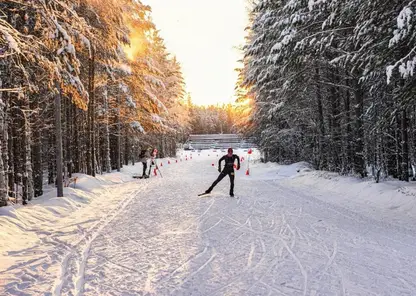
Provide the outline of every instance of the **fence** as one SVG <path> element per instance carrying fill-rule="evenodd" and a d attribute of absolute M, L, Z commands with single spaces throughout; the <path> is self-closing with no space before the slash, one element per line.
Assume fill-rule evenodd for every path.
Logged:
<path fill-rule="evenodd" d="M 235 149 L 240 148 L 253 148 L 257 146 L 249 139 L 245 139 L 239 135 L 235 134 L 204 134 L 202 135 L 190 135 L 187 141 L 184 146 L 184 149 L 190 150 L 194 149 L 198 150 L 211 149 L 224 149 L 231 148 Z"/>

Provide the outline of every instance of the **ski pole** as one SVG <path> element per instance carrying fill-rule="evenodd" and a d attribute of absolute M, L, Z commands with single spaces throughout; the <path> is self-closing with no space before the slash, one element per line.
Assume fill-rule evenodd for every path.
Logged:
<path fill-rule="evenodd" d="M 156 169 L 158 170 L 161 177 L 162 178 L 163 178 L 162 174 L 158 166 L 157 165 L 156 163 Z"/>

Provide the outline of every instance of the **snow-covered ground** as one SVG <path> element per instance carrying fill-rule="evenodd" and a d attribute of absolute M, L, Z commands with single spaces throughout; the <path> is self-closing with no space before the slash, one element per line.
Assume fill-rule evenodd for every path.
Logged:
<path fill-rule="evenodd" d="M 131 179 L 132 175 L 141 171 L 141 164 L 124 168 L 121 173 L 113 173 L 95 178 L 80 176 L 75 188 L 66 188 L 65 198 L 53 198 L 54 190 L 25 207 L 19 206 L 0 208 L 0 295 L 416 295 L 416 189 L 414 185 L 395 181 L 379 184 L 311 170 L 301 163 L 289 166 L 255 163 L 250 165 L 250 175 L 246 176 L 246 160 L 236 175 L 236 199 L 228 196 L 229 181 L 225 179 L 216 187 L 210 196 L 197 197 L 198 193 L 205 191 L 218 175 L 214 165 L 223 152 L 206 151 L 200 154 L 185 152 L 180 157 L 183 161 L 163 160 L 163 179 L 159 176 L 144 180 Z M 241 156 L 248 158 L 245 151 L 235 151 Z"/>

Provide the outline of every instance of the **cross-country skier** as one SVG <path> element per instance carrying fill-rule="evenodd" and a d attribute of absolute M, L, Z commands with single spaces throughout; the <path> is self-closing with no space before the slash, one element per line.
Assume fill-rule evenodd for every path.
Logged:
<path fill-rule="evenodd" d="M 219 170 L 220 174 L 217 179 L 213 183 L 208 190 L 205 191 L 205 194 L 209 194 L 213 189 L 224 177 L 228 175 L 230 179 L 230 191 L 229 193 L 231 197 L 234 197 L 234 178 L 235 180 L 234 164 L 236 159 L 238 161 L 236 169 L 239 170 L 240 168 L 240 161 L 239 157 L 235 154 L 233 154 L 233 149 L 229 148 L 227 154 L 223 156 L 219 159 L 218 172 Z M 224 161 L 225 163 L 224 168 L 225 169 L 221 170 L 221 162 Z"/>
<path fill-rule="evenodd" d="M 150 175 L 146 174 L 147 167 L 147 163 L 151 156 L 150 155 L 149 149 L 142 149 L 139 156 L 139 162 L 141 162 L 143 166 L 143 173 L 141 178 L 148 178 L 149 176 Z"/>

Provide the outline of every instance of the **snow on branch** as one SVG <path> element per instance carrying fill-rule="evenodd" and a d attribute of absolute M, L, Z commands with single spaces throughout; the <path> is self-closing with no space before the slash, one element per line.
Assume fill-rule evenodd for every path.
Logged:
<path fill-rule="evenodd" d="M 414 47 L 406 56 L 395 63 L 394 65 L 390 65 L 386 67 L 387 83 L 388 84 L 390 84 L 394 69 L 398 67 L 399 67 L 399 72 L 404 79 L 409 78 L 409 77 L 414 75 L 414 70 L 416 66 L 416 54 L 411 60 L 411 55 L 416 53 L 416 47 Z"/>
<path fill-rule="evenodd" d="M 163 128 L 172 132 L 177 132 L 177 130 L 172 128 L 168 126 L 164 123 L 165 120 L 163 118 L 156 114 L 151 114 L 151 117 L 152 121 L 158 124 Z"/>
<path fill-rule="evenodd" d="M 144 79 L 152 85 L 163 88 L 164 89 L 166 89 L 166 87 L 164 83 L 159 79 L 153 76 L 146 75 L 145 74 Z"/>
<path fill-rule="evenodd" d="M 411 5 L 413 1 L 406 6 L 402 9 L 397 18 L 397 29 L 394 30 L 393 35 L 394 35 L 391 39 L 388 47 L 392 47 L 397 44 L 402 40 L 406 38 L 411 32 L 413 27 L 412 22 L 414 17 L 414 13 L 412 10 Z"/>
<path fill-rule="evenodd" d="M 412 39 L 411 33 L 415 34 L 414 33 L 415 15 L 414 11 L 415 7 L 415 1 L 410 1 L 400 12 L 397 18 L 397 28 L 393 32 L 393 37 L 390 39 L 389 46 L 391 48 L 395 46 L 399 47 L 401 42 L 408 38 Z M 392 79 L 393 71 L 397 68 L 399 73 L 402 78 L 406 79 L 414 75 L 415 67 L 416 69 L 416 46 L 414 46 L 405 56 L 392 65 L 388 65 L 386 68 L 387 84 L 390 84 Z"/>
<path fill-rule="evenodd" d="M 154 95 L 146 86 L 144 90 L 146 95 L 161 109 L 167 114 L 169 113 L 169 112 L 164 104 L 158 99 L 156 95 Z"/>
<path fill-rule="evenodd" d="M 132 97 L 131 96 L 127 96 L 126 99 L 127 105 L 128 107 L 136 109 L 137 107 L 137 106 Z"/>
<path fill-rule="evenodd" d="M 15 38 L 6 31 L 4 30 L 0 27 L 0 29 L 4 37 L 6 42 L 7 42 L 9 49 L 10 49 L 18 53 L 19 55 L 21 52 L 18 43 Z"/>
<path fill-rule="evenodd" d="M 146 133 L 143 127 L 140 122 L 136 121 L 135 121 L 130 124 L 132 128 L 144 134 L 146 134 Z"/>
<path fill-rule="evenodd" d="M 131 75 L 132 74 L 132 70 L 130 66 L 127 64 L 119 64 L 118 67 L 118 69 L 122 71 L 125 74 Z"/>

